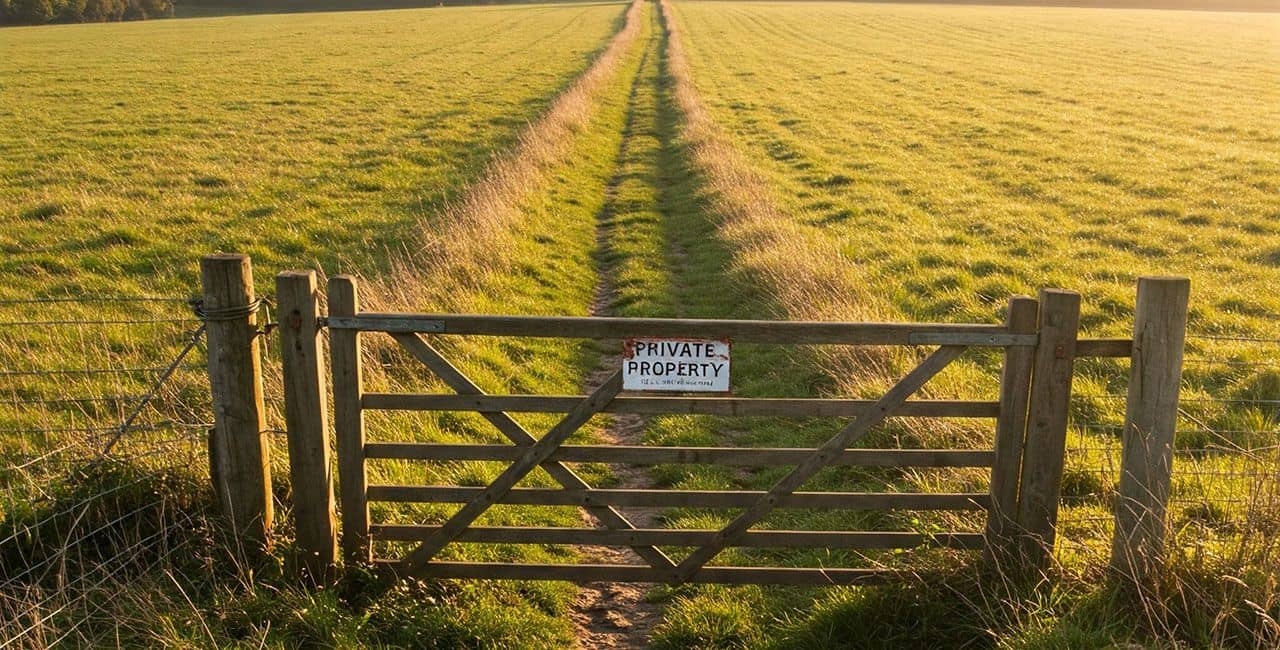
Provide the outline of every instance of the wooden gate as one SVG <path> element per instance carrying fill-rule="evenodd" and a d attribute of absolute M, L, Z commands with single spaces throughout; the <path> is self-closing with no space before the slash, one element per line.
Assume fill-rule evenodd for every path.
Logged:
<path fill-rule="evenodd" d="M 992 559 L 1015 559 L 1027 567 L 1046 567 L 1052 549 L 1060 490 L 1072 369 L 1077 350 L 1079 295 L 1059 290 L 1042 291 L 1039 298 L 1014 297 L 1005 324 L 912 324 L 487 316 L 361 312 L 353 278 L 340 276 L 330 280 L 328 302 L 332 373 L 342 519 L 342 550 L 347 561 L 385 563 L 408 575 L 459 578 L 505 578 L 595 581 L 845 584 L 886 577 L 891 571 L 863 568 L 716 566 L 707 564 L 728 547 L 769 547 L 858 549 L 936 546 L 987 551 Z M 687 337 L 789 345 L 909 346 L 932 348 L 924 359 L 876 400 L 660 396 L 623 393 L 620 371 L 586 396 L 487 395 L 431 344 L 435 336 L 489 336 L 621 339 L 632 337 Z M 821 446 L 807 449 L 727 448 L 565 445 L 567 439 L 597 413 L 690 414 L 851 418 Z M 647 464 L 682 463 L 793 467 L 767 491 L 711 491 L 593 488 L 566 464 L 583 462 Z M 986 510 L 987 525 L 984 533 L 761 530 L 754 526 L 779 508 L 886 510 Z M 903 467 L 990 467 L 990 490 L 980 493 L 800 492 L 803 483 L 824 467 L 852 465 Z M 470 411 L 479 413 L 511 442 L 505 445 L 366 442 L 364 413 L 372 410 Z M 993 422 L 995 445 L 989 450 L 894 450 L 849 448 L 889 417 L 986 418 Z M 437 555 L 453 542 L 630 546 L 645 565 L 527 564 L 442 561 Z M 389 336 L 455 392 L 448 394 L 398 394 L 367 392 L 361 380 L 361 336 L 375 333 Z M 509 465 L 487 486 L 370 485 L 365 462 L 370 459 L 505 461 Z M 987 402 L 911 399 L 928 381 L 971 347 L 1001 348 L 1005 358 L 997 396 Z M 472 524 L 497 503 L 582 506 L 594 515 L 602 528 L 485 527 Z M 719 530 L 638 529 L 618 507 L 740 508 L 739 514 Z M 441 525 L 396 525 L 369 521 L 370 501 L 461 503 L 461 507 Z M 548 431 L 529 431 L 508 412 L 564 413 Z M 404 558 L 373 558 L 373 540 L 418 543 Z M 521 488 L 516 485 L 538 466 L 547 471 L 561 489 Z M 1128 356 L 1129 341 L 1093 341 L 1089 351 L 1096 356 Z M 662 547 L 694 547 L 682 560 L 673 560 Z"/>

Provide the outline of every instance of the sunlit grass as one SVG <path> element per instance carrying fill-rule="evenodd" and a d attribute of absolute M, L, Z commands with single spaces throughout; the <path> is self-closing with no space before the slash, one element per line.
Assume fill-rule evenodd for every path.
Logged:
<path fill-rule="evenodd" d="M 994 322 L 1008 296 L 1054 285 L 1082 292 L 1085 336 L 1124 336 L 1132 325 L 1134 280 L 1142 274 L 1189 275 L 1193 290 L 1184 411 L 1177 442 L 1183 450 L 1262 448 L 1246 454 L 1186 451 L 1176 458 L 1171 522 L 1188 560 L 1172 563 L 1167 587 L 1184 599 L 1143 612 L 1087 614 L 1112 597 L 1098 590 L 1109 552 L 1127 365 L 1090 361 L 1078 364 L 1057 567 L 1065 578 L 1055 599 L 1004 618 L 989 604 L 961 601 L 964 621 L 910 638 L 942 638 L 960 628 L 975 645 L 1082 647 L 1131 636 L 1133 621 L 1156 638 L 1182 638 L 1197 643 L 1266 643 L 1273 607 L 1251 612 L 1208 582 L 1212 570 L 1241 577 L 1240 592 L 1269 603 L 1275 587 L 1250 569 L 1271 545 L 1250 533 L 1229 532 L 1230 522 L 1255 521 L 1270 503 L 1253 483 L 1273 484 L 1274 410 L 1268 364 L 1275 360 L 1275 266 L 1264 252 L 1276 246 L 1278 130 L 1275 15 L 899 5 L 690 2 L 673 5 L 694 88 L 678 91 L 694 158 L 712 189 L 711 205 L 734 270 L 770 296 L 773 309 L 791 317 Z M 907 359 L 835 355 L 816 359 L 843 392 L 872 392 Z M 907 425 L 884 443 L 990 445 L 989 428 Z M 996 357 L 976 358 L 933 383 L 934 395 L 989 395 Z M 828 631 L 860 639 L 902 633 L 888 613 L 850 603 L 838 607 L 846 619 Z M 790 605 L 754 609 L 761 617 L 799 617 L 791 632 L 807 639 L 828 621 Z M 680 601 L 662 639 L 715 629 L 695 621 L 701 605 Z M 961 595 L 945 584 L 907 588 L 908 597 L 942 605 Z M 935 489 L 967 480 L 959 474 L 943 481 L 912 475 L 908 482 Z M 1190 530 L 1208 526 L 1221 541 L 1210 552 Z M 1230 547 L 1234 560 L 1205 561 Z M 707 642 L 710 647 L 737 647 L 743 641 Z M 1220 340 L 1223 333 L 1261 341 Z"/>

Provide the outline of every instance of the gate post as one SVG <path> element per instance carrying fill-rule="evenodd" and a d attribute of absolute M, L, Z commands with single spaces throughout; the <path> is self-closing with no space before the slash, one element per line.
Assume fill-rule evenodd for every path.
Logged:
<path fill-rule="evenodd" d="M 1162 564 L 1168 498 L 1170 490 L 1174 435 L 1176 427 L 1190 283 L 1186 278 L 1146 278 L 1139 279 L 1130 379 L 1122 446 L 1121 472 L 1110 567 L 1121 577 L 1139 586 L 1148 584 Z"/>
<path fill-rule="evenodd" d="M 995 459 L 993 463 L 990 482 L 991 510 L 987 517 L 985 559 L 997 568 L 1008 565 L 1017 559 L 1018 527 L 1016 522 L 1019 493 L 1019 481 L 1024 451 L 1029 395 L 1035 349 L 1029 346 L 1011 346 L 1006 348 L 1000 383 L 1000 414 L 996 424 Z M 1039 303 L 1029 296 L 1016 296 L 1010 299 L 1006 321 L 1009 334 L 1036 334 Z"/>
<path fill-rule="evenodd" d="M 364 418 L 361 402 L 363 391 L 359 330 L 330 328 L 331 361 L 333 377 L 335 429 L 337 437 L 341 507 L 342 511 L 342 552 L 347 563 L 370 563 L 372 558 L 369 540 L 369 513 L 368 509 Z M 345 274 L 330 278 L 328 286 L 329 314 L 331 318 L 356 316 L 359 308 L 355 279 Z"/>
<path fill-rule="evenodd" d="M 260 557 L 269 547 L 269 537 L 273 519 L 273 507 L 257 322 L 257 301 L 254 297 L 252 272 L 249 256 L 215 253 L 201 260 L 203 299 L 200 309 L 206 329 L 208 349 L 208 371 L 212 396 L 215 430 L 211 440 L 211 467 L 214 471 L 214 489 L 220 505 L 229 519 L 235 533 L 249 542 L 248 553 Z"/>
<path fill-rule="evenodd" d="M 1055 537 L 1064 461 L 1066 432 L 1079 321 L 1080 296 L 1076 293 L 1057 289 L 1047 289 L 1040 292 L 1039 340 L 1034 355 L 1034 371 L 1030 389 L 1025 446 L 1021 475 L 1021 493 L 1018 510 L 1018 523 L 1024 532 L 1022 551 L 1026 570 L 1044 572 L 1049 568 Z"/>
<path fill-rule="evenodd" d="M 320 310 L 316 276 L 314 272 L 285 271 L 276 276 L 276 292 L 279 315 L 288 448 L 297 542 L 301 554 L 298 567 L 305 580 L 317 585 L 325 584 L 333 578 L 337 557 L 336 522 L 330 452 L 327 396 L 322 345 L 318 320 Z"/>

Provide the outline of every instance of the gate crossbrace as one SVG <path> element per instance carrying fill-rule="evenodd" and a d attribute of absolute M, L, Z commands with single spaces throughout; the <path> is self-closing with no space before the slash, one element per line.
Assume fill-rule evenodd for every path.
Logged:
<path fill-rule="evenodd" d="M 415 334 L 393 334 L 394 338 L 408 351 L 460 395 L 485 395 L 484 391 L 449 362 L 445 357 Z M 537 441 L 520 423 L 504 412 L 479 412 L 514 444 L 526 446 L 532 445 Z M 588 490 L 592 487 L 571 469 L 560 462 L 544 462 L 542 466 L 561 486 L 570 489 Z M 608 529 L 635 530 L 635 526 L 620 512 L 611 506 L 597 505 L 586 508 Z M 674 569 L 675 563 L 664 553 L 655 546 L 635 546 L 630 548 L 640 557 L 656 569 Z"/>
<path fill-rule="evenodd" d="M 475 499 L 465 505 L 436 530 L 427 540 L 405 558 L 402 563 L 404 570 L 411 575 L 421 569 L 441 550 L 460 535 L 465 529 L 494 504 L 502 500 L 518 482 L 549 458 L 564 441 L 610 402 L 622 389 L 622 374 L 620 369 L 592 393 L 586 397 L 545 435 L 534 443 L 525 453 L 505 470 Z"/>
<path fill-rule="evenodd" d="M 760 521 L 776 508 L 780 498 L 791 494 L 816 473 L 825 467 L 850 445 L 882 422 L 934 376 L 954 360 L 965 350 L 967 346 L 943 346 L 929 356 L 885 393 L 866 413 L 851 422 L 777 483 L 765 494 L 716 534 L 714 543 L 697 548 L 678 565 L 675 574 L 677 583 L 686 582 L 722 550 L 740 540 L 750 527 Z"/>

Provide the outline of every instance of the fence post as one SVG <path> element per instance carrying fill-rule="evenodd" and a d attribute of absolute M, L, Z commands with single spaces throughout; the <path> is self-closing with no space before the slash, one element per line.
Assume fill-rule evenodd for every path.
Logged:
<path fill-rule="evenodd" d="M 1022 551 L 1026 570 L 1045 572 L 1049 567 L 1054 543 L 1064 461 L 1066 431 L 1079 320 L 1080 297 L 1078 293 L 1053 289 L 1040 291 L 1039 341 L 1034 354 L 1032 383 L 1030 389 L 1025 447 L 1021 475 L 1021 491 L 1018 510 L 1018 524 L 1024 532 Z"/>
<path fill-rule="evenodd" d="M 1144 277 L 1139 280 L 1129 387 L 1122 443 L 1121 474 L 1110 565 L 1113 571 L 1137 585 L 1145 585 L 1161 565 L 1172 470 L 1174 434 L 1176 427 L 1190 284 L 1189 279 Z"/>
<path fill-rule="evenodd" d="M 325 584 L 333 578 L 337 558 L 336 521 L 330 452 L 327 395 L 322 345 L 318 320 L 320 309 L 316 273 L 287 271 L 277 275 L 276 286 L 285 399 L 285 412 L 293 504 L 297 541 L 301 555 L 298 567 L 306 579 L 315 584 Z"/>
<path fill-rule="evenodd" d="M 258 346 L 257 311 L 250 260 L 246 255 L 216 254 L 205 256 L 201 262 L 203 297 L 202 310 L 208 345 L 208 371 L 213 401 L 215 429 L 211 442 L 211 466 L 216 469 L 214 488 L 222 508 L 230 520 L 236 534 L 249 543 L 247 549 L 253 556 L 267 552 L 273 517 L 269 455 L 263 398 L 260 351 Z"/>
<path fill-rule="evenodd" d="M 1017 347 L 1006 348 L 1000 384 L 1000 414 L 996 423 L 995 457 L 991 474 L 990 490 L 992 509 L 988 516 L 986 532 L 986 561 L 998 567 L 1007 565 L 1017 557 L 1018 534 L 1016 521 L 1019 493 L 1019 481 L 1025 441 L 1029 395 L 1035 349 L 1029 346 Z M 1010 301 L 1005 325 L 1011 334 L 1035 334 L 1037 325 L 1039 303 L 1029 296 L 1014 296 Z"/>
<path fill-rule="evenodd" d="M 371 559 L 365 459 L 365 434 L 363 413 L 360 402 L 363 390 L 359 331 L 350 329 L 330 329 L 331 359 L 333 378 L 335 429 L 337 437 L 340 490 L 342 513 L 342 552 L 347 563 L 369 563 Z M 330 279 L 328 287 L 329 317 L 353 317 L 359 312 L 359 306 L 355 280 L 352 276 L 340 275 Z"/>

